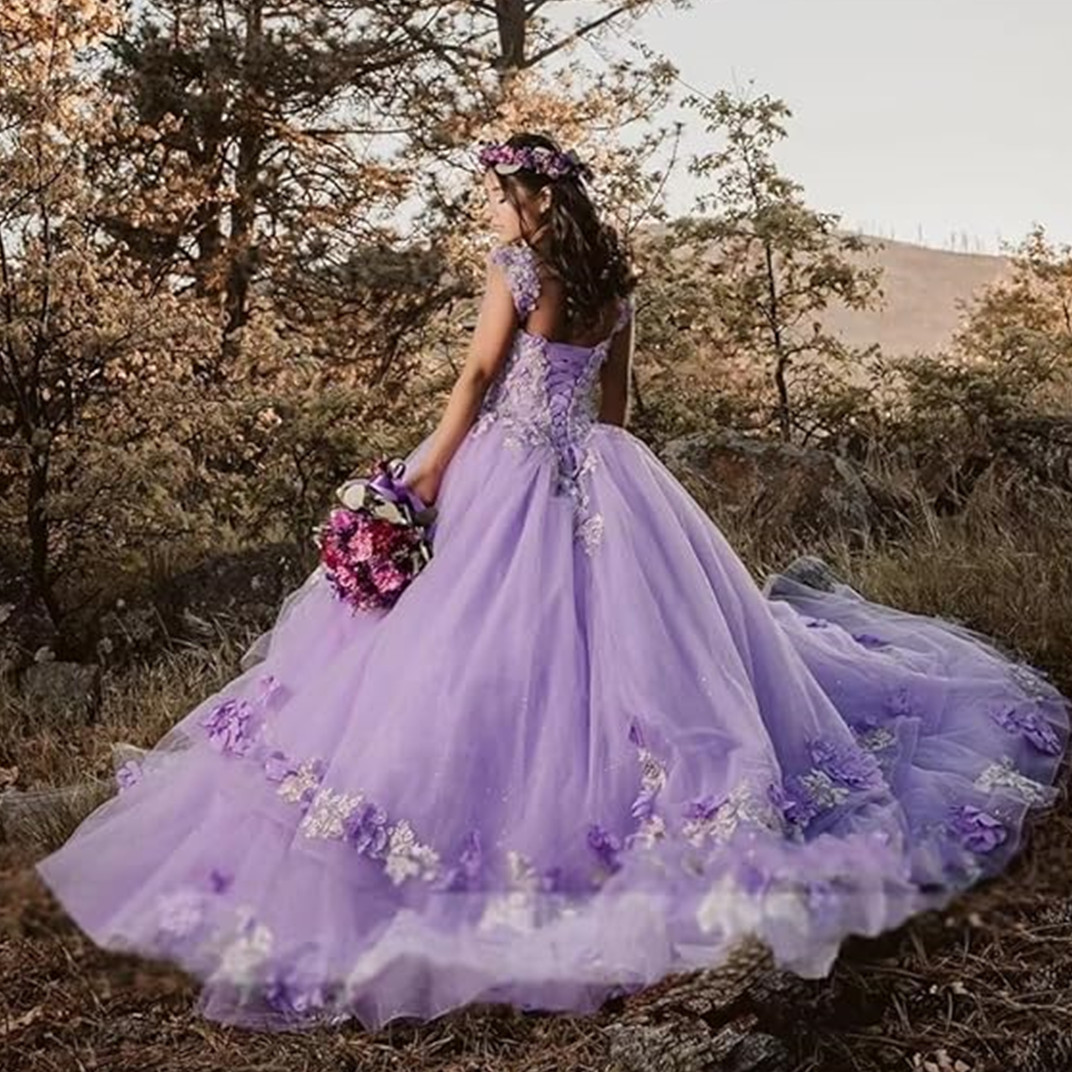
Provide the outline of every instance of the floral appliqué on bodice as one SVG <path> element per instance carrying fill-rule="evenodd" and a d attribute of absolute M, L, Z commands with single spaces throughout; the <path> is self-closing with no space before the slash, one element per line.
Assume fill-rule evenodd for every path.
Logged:
<path fill-rule="evenodd" d="M 574 535 L 590 555 L 600 543 L 603 529 L 603 517 L 591 508 L 587 477 L 597 463 L 597 455 L 588 442 L 597 415 L 596 380 L 614 335 L 626 325 L 633 311 L 630 303 L 623 298 L 611 335 L 592 347 L 552 341 L 519 326 L 506 359 L 486 393 L 470 434 L 479 436 L 497 421 L 505 430 L 504 440 L 510 447 L 543 446 L 553 450 L 556 461 L 555 493 L 570 495 L 574 505 Z M 488 260 L 502 268 L 509 284 L 521 325 L 540 299 L 540 281 L 534 252 L 525 244 L 506 244 L 493 249 Z"/>

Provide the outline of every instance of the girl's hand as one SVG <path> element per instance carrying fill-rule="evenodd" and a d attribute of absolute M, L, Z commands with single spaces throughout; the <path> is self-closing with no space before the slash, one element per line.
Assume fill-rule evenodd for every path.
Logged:
<path fill-rule="evenodd" d="M 441 479 L 441 475 L 432 470 L 419 467 L 410 474 L 404 476 L 403 483 L 415 493 L 426 506 L 432 506 L 437 498 Z"/>

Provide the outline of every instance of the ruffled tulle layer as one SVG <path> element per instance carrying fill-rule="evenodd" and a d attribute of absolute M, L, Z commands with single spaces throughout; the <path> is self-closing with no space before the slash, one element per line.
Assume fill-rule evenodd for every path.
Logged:
<path fill-rule="evenodd" d="M 496 426 L 463 441 L 441 486 L 435 558 L 391 611 L 352 614 L 315 570 L 249 652 L 241 675 L 191 710 L 141 763 L 120 770 L 121 790 L 38 869 L 78 923 L 100 944 L 175 960 L 203 982 L 202 1007 L 208 1017 L 265 1028 L 298 1028 L 355 1017 L 372 1028 L 399 1016 L 427 1018 L 475 1000 L 581 1012 L 679 971 L 717 966 L 744 937 L 764 940 L 779 965 L 809 977 L 825 975 L 848 934 L 876 935 L 1000 871 L 1020 847 L 1030 813 L 1051 805 L 1069 730 L 1066 700 L 1042 676 L 962 627 L 872 604 L 842 584 L 823 591 L 777 576 L 761 591 L 714 525 L 646 446 L 620 427 L 596 425 L 586 468 L 587 539 L 576 539 L 574 501 L 555 492 L 554 460 L 540 447 L 508 442 Z"/>

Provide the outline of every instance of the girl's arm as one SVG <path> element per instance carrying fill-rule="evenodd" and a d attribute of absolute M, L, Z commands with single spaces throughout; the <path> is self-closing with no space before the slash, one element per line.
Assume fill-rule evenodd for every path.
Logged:
<path fill-rule="evenodd" d="M 613 336 L 608 349 L 608 355 L 599 370 L 601 393 L 598 421 L 625 427 L 629 414 L 629 387 L 635 339 L 634 316 L 630 316 L 624 326 Z"/>
<path fill-rule="evenodd" d="M 444 411 L 417 470 L 404 480 L 427 505 L 434 502 L 442 476 L 453 455 L 465 437 L 478 412 L 486 392 L 508 352 L 517 326 L 517 316 L 511 291 L 503 270 L 489 260 L 484 294 L 466 361 L 452 389 Z"/>

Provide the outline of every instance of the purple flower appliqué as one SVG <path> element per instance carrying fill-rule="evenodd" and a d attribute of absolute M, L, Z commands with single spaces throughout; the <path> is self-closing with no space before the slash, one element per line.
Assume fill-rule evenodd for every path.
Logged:
<path fill-rule="evenodd" d="M 281 774 L 276 792 L 282 799 L 300 806 L 304 815 L 317 794 L 325 773 L 325 763 L 319 758 L 301 763 L 296 769 L 291 765 L 284 770 L 283 766 L 285 758 L 274 761 L 279 765 L 273 768 L 273 773 Z M 273 753 L 276 758 L 283 753 Z M 266 774 L 268 767 L 268 761 L 266 761 Z"/>
<path fill-rule="evenodd" d="M 811 795 L 794 776 L 784 786 L 772 782 L 768 788 L 768 798 L 781 812 L 788 823 L 799 827 L 806 827 L 819 811 Z"/>
<path fill-rule="evenodd" d="M 622 847 L 620 839 L 606 830 L 600 824 L 592 824 L 589 829 L 587 837 L 587 843 L 606 868 L 612 872 L 617 871 L 621 865 L 617 857 Z"/>
<path fill-rule="evenodd" d="M 465 837 L 464 847 L 458 858 L 458 863 L 449 869 L 437 883 L 435 888 L 451 892 L 462 892 L 473 889 L 482 865 L 482 850 L 479 831 L 473 829 Z"/>
<path fill-rule="evenodd" d="M 303 973 L 292 967 L 274 967 L 266 979 L 264 987 L 264 1000 L 276 1012 L 301 1014 L 322 1008 L 328 1001 L 323 985 L 320 981 L 309 978 L 307 973 Z"/>
<path fill-rule="evenodd" d="M 546 892 L 560 892 L 563 888 L 564 873 L 562 867 L 557 865 L 547 869 L 541 873 L 539 883 L 541 891 Z"/>
<path fill-rule="evenodd" d="M 141 779 L 142 773 L 142 769 L 139 763 L 135 760 L 131 759 L 124 762 L 116 771 L 115 777 L 120 793 L 126 790 L 137 784 Z"/>
<path fill-rule="evenodd" d="M 990 714 L 993 720 L 1009 733 L 1019 733 L 1027 739 L 1033 747 L 1042 752 L 1055 756 L 1061 751 L 1059 739 L 1049 724 L 1038 716 L 1035 712 L 1019 710 L 1012 708 L 1002 711 L 995 711 Z"/>
<path fill-rule="evenodd" d="M 642 820 L 649 818 L 654 814 L 656 797 L 658 792 L 658 786 L 644 786 L 633 802 L 631 808 L 631 814 L 635 819 Z"/>
<path fill-rule="evenodd" d="M 852 634 L 854 640 L 862 646 L 869 649 L 878 649 L 890 646 L 888 642 L 878 637 L 868 633 L 861 633 L 857 634 Z"/>
<path fill-rule="evenodd" d="M 840 900 L 835 884 L 829 880 L 821 879 L 805 883 L 805 896 L 807 909 L 819 923 L 820 926 L 827 926 L 836 923 Z"/>
<path fill-rule="evenodd" d="M 353 845 L 358 852 L 373 857 L 380 857 L 385 850 L 388 842 L 387 819 L 386 811 L 371 801 L 363 801 L 347 816 L 342 825 L 345 839 Z"/>
<path fill-rule="evenodd" d="M 232 884 L 234 876 L 215 868 L 210 871 L 208 881 L 212 893 L 221 894 L 227 891 Z"/>
<path fill-rule="evenodd" d="M 272 782 L 281 782 L 286 778 L 296 774 L 299 767 L 280 750 L 274 750 L 263 759 L 263 766 L 265 777 Z"/>
<path fill-rule="evenodd" d="M 883 777 L 881 769 L 874 755 L 854 744 L 840 745 L 821 738 L 809 742 L 810 755 L 818 767 L 832 778 L 846 785 L 856 788 L 869 788 L 881 783 Z"/>
<path fill-rule="evenodd" d="M 888 695 L 884 703 L 885 710 L 891 717 L 903 717 L 912 714 L 913 710 L 911 699 L 907 687 L 901 685 Z"/>
<path fill-rule="evenodd" d="M 268 673 L 259 680 L 259 686 L 258 701 L 262 706 L 267 704 L 282 690 L 282 684 L 276 676 Z"/>
<path fill-rule="evenodd" d="M 752 862 L 745 860 L 736 869 L 736 882 L 749 895 L 754 897 L 763 893 L 771 886 L 772 876 L 758 867 Z"/>
<path fill-rule="evenodd" d="M 1003 823 L 992 815 L 972 805 L 965 804 L 951 808 L 951 818 L 948 825 L 952 833 L 959 837 L 963 845 L 971 851 L 982 853 L 989 852 L 1006 840 L 1007 832 Z"/>
<path fill-rule="evenodd" d="M 209 740 L 213 747 L 223 753 L 236 756 L 245 756 L 252 746 L 254 736 L 253 719 L 253 711 L 247 700 L 231 698 L 217 705 L 201 720 L 201 724 L 207 731 Z"/>
<path fill-rule="evenodd" d="M 726 799 L 726 795 L 709 794 L 702 797 L 693 799 L 685 804 L 682 810 L 682 814 L 686 819 L 705 820 L 709 819 L 715 814 Z"/>

